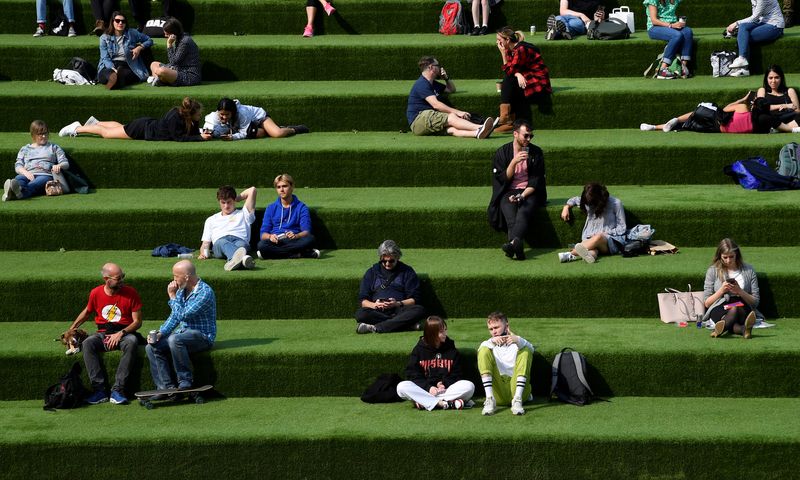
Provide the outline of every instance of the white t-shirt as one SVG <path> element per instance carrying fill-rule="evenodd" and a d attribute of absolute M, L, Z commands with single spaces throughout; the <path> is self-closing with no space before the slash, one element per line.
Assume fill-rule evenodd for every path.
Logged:
<path fill-rule="evenodd" d="M 228 235 L 232 235 L 238 238 L 244 239 L 246 242 L 250 242 L 250 226 L 255 220 L 255 213 L 246 211 L 246 207 L 236 210 L 228 215 L 223 215 L 221 211 L 208 218 L 205 222 L 203 231 L 201 241 L 214 243 L 220 238 Z"/>
<path fill-rule="evenodd" d="M 516 358 L 519 350 L 523 348 L 528 348 L 533 351 L 533 345 L 529 343 L 526 339 L 519 337 L 519 346 L 515 343 L 508 345 L 499 346 L 494 343 L 491 338 L 483 342 L 480 346 L 488 348 L 492 351 L 498 371 L 504 376 L 512 376 L 516 362 Z"/>

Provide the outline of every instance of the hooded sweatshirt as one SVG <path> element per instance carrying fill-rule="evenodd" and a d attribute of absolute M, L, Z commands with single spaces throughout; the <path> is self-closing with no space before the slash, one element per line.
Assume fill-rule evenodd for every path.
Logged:
<path fill-rule="evenodd" d="M 461 379 L 460 355 L 456 348 L 453 340 L 448 337 L 438 348 L 433 348 L 426 343 L 421 336 L 411 354 L 406 369 L 406 378 L 427 391 L 441 381 L 446 388 L 450 386 Z"/>
<path fill-rule="evenodd" d="M 292 202 L 289 207 L 283 207 L 279 197 L 271 204 L 267 206 L 260 231 L 261 234 L 279 234 L 290 231 L 296 234 L 302 231 L 307 231 L 311 234 L 311 221 L 309 211 L 306 205 L 302 202 L 294 195 L 292 195 Z"/>

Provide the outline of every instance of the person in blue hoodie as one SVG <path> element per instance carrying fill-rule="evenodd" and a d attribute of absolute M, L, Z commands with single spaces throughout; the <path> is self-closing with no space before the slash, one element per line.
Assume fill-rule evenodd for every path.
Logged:
<path fill-rule="evenodd" d="M 257 247 L 259 259 L 310 258 L 319 258 L 321 252 L 313 247 L 315 239 L 311 232 L 311 221 L 308 207 L 293 194 L 294 186 L 294 179 L 288 174 L 281 174 L 276 177 L 273 183 L 278 195 L 277 199 L 267 206 L 260 231 L 260 240 Z"/>

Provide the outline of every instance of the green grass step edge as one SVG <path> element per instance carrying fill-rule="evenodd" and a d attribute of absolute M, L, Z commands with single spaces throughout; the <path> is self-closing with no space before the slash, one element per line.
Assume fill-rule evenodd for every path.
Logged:
<path fill-rule="evenodd" d="M 604 257 L 594 264 L 579 262 L 559 265 L 554 250 L 529 250 L 529 260 L 522 262 L 508 260 L 499 249 L 406 249 L 401 242 L 404 252 L 403 260 L 416 269 L 421 281 L 422 303 L 430 313 L 453 317 L 479 317 L 499 308 L 512 317 L 658 317 L 656 294 L 668 287 L 684 290 L 689 283 L 696 291 L 702 289 L 705 272 L 712 259 L 714 248 L 682 248 L 677 255 L 633 258 Z M 224 272 L 222 259 L 197 262 L 199 274 L 216 290 L 219 319 L 352 318 L 358 304 L 358 289 L 363 273 L 378 259 L 374 249 L 324 251 L 321 260 L 257 261 L 255 270 Z M 145 320 L 165 319 L 169 312 L 165 291 L 175 259 L 152 258 L 149 251 L 0 252 L 0 287 L 4 300 L 0 305 L 0 322 L 69 320 L 84 307 L 89 290 L 100 283 L 99 270 L 104 262 L 115 261 L 126 271 L 128 283 L 138 290 L 143 300 Z M 800 271 L 795 247 L 751 247 L 741 243 L 744 260 L 753 265 L 758 273 L 761 296 L 760 310 L 769 318 L 800 317 L 800 302 L 794 289 Z M 48 301 L 31 302 L 33 294 Z M 253 301 L 243 300 L 243 294 L 252 294 Z"/>
<path fill-rule="evenodd" d="M 800 371 L 800 351 L 797 346 L 800 335 L 800 319 L 773 320 L 774 327 L 754 330 L 753 339 L 746 341 L 736 334 L 711 340 L 708 330 L 663 324 L 657 318 L 511 318 L 511 328 L 536 346 L 531 376 L 535 396 L 542 397 L 549 393 L 551 361 L 561 349 L 568 346 L 584 354 L 588 361 L 588 381 L 599 396 L 629 396 L 798 397 L 800 386 L 793 380 Z M 419 331 L 382 335 L 357 335 L 353 319 L 299 319 L 295 320 L 231 320 L 218 322 L 218 339 L 211 352 L 194 355 L 196 384 L 213 384 L 227 397 L 276 397 L 341 395 L 358 397 L 380 373 L 395 372 L 403 376 L 408 356 L 420 335 Z M 5 380 L 0 388 L 0 400 L 39 399 L 46 387 L 56 381 L 80 356 L 65 356 L 62 344 L 53 341 L 70 323 L 66 321 L 0 323 L 0 334 L 9 339 L 0 357 L 0 373 Z M 477 346 L 489 337 L 484 318 L 449 318 L 449 334 L 462 354 L 464 376 L 480 386 L 476 360 Z M 153 389 L 149 364 L 142 346 L 126 387 L 131 398 L 134 391 Z M 103 355 L 112 377 L 119 360 L 118 351 Z M 157 327 L 160 323 L 149 319 L 141 328 L 141 333 Z M 94 332 L 94 325 L 84 324 L 88 332 Z M 84 385 L 90 385 L 84 372 Z"/>
<path fill-rule="evenodd" d="M 175 15 L 181 20 L 186 30 L 199 34 L 231 34 L 235 32 L 253 34 L 299 34 L 306 20 L 304 7 L 291 0 L 255 2 L 243 2 L 232 0 L 173 2 Z M 399 2 L 384 0 L 336 0 L 339 15 L 330 18 L 319 14 L 315 27 L 316 34 L 344 34 L 429 33 L 437 31 L 441 2 L 429 0 L 406 0 Z M 508 23 L 527 32 L 529 23 L 537 25 L 540 37 L 544 35 L 547 14 L 556 13 L 552 0 L 506 0 L 493 8 L 490 20 L 491 32 Z M 698 3 L 691 2 L 680 6 L 680 14 L 690 17 L 692 27 L 717 27 L 724 18 L 730 21 L 748 16 L 750 12 L 745 3 L 739 2 L 729 6 L 722 0 Z M 5 14 L 0 21 L 0 31 L 12 34 L 31 34 L 35 13 L 28 2 L 21 0 L 6 0 L 0 3 Z M 83 35 L 95 25 L 89 2 L 75 1 L 74 5 L 78 21 L 77 30 Z M 637 30 L 642 30 L 647 26 L 642 7 L 633 7 Z M 156 3 L 152 10 L 155 17 L 161 14 L 160 6 Z M 469 5 L 464 3 L 464 13 L 471 22 Z M 619 2 L 606 2 L 609 13 Z M 135 19 L 130 18 L 132 27 L 136 27 Z M 49 11 L 58 10 L 53 4 Z M 130 9 L 125 5 L 124 11 L 130 13 Z"/>
<path fill-rule="evenodd" d="M 197 143 L 153 142 L 128 142 L 87 137 L 69 138 L 53 137 L 51 141 L 63 147 L 70 158 L 98 188 L 216 188 L 221 180 L 238 186 L 253 181 L 256 175 L 265 182 L 270 173 L 291 172 L 300 186 L 319 187 L 380 187 L 385 185 L 386 177 L 375 172 L 403 172 L 392 176 L 392 185 L 400 187 L 487 186 L 492 159 L 497 148 L 513 139 L 510 135 L 495 134 L 487 140 L 478 142 L 449 137 L 416 137 L 396 132 L 316 132 L 309 135 L 273 140 Z M 544 150 L 548 185 L 578 185 L 598 180 L 610 185 L 651 185 L 730 184 L 730 178 L 721 174 L 722 168 L 736 160 L 762 155 L 773 165 L 781 147 L 795 137 L 780 135 L 707 135 L 688 132 L 668 135 L 631 129 L 604 130 L 537 130 L 534 142 Z M 0 133 L 0 158 L 13 159 L 22 145 L 31 142 L 28 133 Z M 3 165 L 4 178 L 13 176 L 13 162 L 9 160 Z M 163 174 L 164 157 L 169 159 L 171 174 Z M 660 168 L 653 168 L 656 160 Z"/>
<path fill-rule="evenodd" d="M 5 202 L 0 208 L 0 250 L 46 250 L 151 249 L 158 245 L 174 242 L 194 247 L 198 245 L 205 219 L 219 210 L 215 197 L 216 189 L 101 189 L 87 195 L 76 194 Z M 489 187 L 392 188 L 299 188 L 295 194 L 311 208 L 314 234 L 321 249 L 373 248 L 386 238 L 392 238 L 408 248 L 499 248 L 506 236 L 491 229 L 485 212 L 492 192 Z M 609 186 L 610 193 L 624 202 L 628 227 L 649 223 L 657 229 L 659 238 L 681 247 L 716 245 L 720 238 L 732 236 L 745 246 L 788 246 L 797 244 L 796 234 L 800 211 L 796 193 L 789 191 L 767 193 L 747 190 L 732 183 L 728 185 Z M 580 195 L 582 186 L 553 186 L 548 189 L 549 206 L 537 211 L 527 239 L 536 248 L 563 247 L 579 239 L 585 218 L 576 207 L 574 221 L 567 223 L 560 219 L 561 209 L 569 197 Z M 250 239 L 256 244 L 265 206 L 275 201 L 274 190 L 264 187 L 257 200 L 257 216 Z M 136 235 L 121 234 L 121 224 L 135 229 Z M 259 187 L 272 181 L 272 172 L 256 183 Z"/>
<path fill-rule="evenodd" d="M 570 479 L 640 478 L 792 478 L 798 443 L 797 399 L 708 399 L 620 397 L 581 408 L 562 404 L 533 404 L 524 417 L 517 417 L 504 410 L 492 417 L 481 417 L 479 408 L 458 412 L 447 411 L 419 412 L 406 404 L 368 405 L 353 397 L 337 398 L 267 399 L 230 399 L 198 405 L 181 405 L 149 411 L 137 406 L 103 405 L 49 414 L 40 410 L 39 402 L 2 402 L 0 420 L 4 434 L 0 449 L 7 467 L 4 474 L 8 479 L 55 478 L 64 472 L 64 459 L 75 454 L 76 447 L 88 453 L 81 461 L 81 473 L 96 478 L 108 472 L 108 458 L 115 458 L 116 478 L 140 479 L 152 474 L 154 465 L 159 465 L 159 475 L 240 478 L 263 478 L 265 471 L 285 478 L 366 478 L 381 471 L 381 478 L 406 479 L 423 469 L 445 468 L 449 478 L 494 478 L 501 471 L 527 472 L 530 478 Z M 114 419 L 114 428 L 97 428 L 97 417 Z M 190 462 L 175 462 L 176 451 Z M 498 450 L 502 450 L 502 466 L 497 466 Z"/>
<path fill-rule="evenodd" d="M 296 35 L 199 35 L 195 38 L 201 52 L 203 77 L 206 81 L 223 80 L 328 80 L 415 79 L 418 74 L 417 62 L 423 55 L 435 55 L 455 78 L 476 78 L 493 79 L 500 75 L 500 60 L 493 36 L 446 36 L 431 34 L 341 35 L 323 36 L 304 41 Z M 664 42 L 650 40 L 646 32 L 638 30 L 630 39 L 613 42 L 590 41 L 583 37 L 570 41 L 537 42 L 553 77 L 610 77 L 623 76 L 638 77 L 664 48 Z M 46 37 L 34 40 L 28 35 L 0 35 L 0 80 L 50 80 L 54 68 L 61 68 L 72 56 L 80 56 L 94 63 L 99 57 L 97 38 L 88 36 L 69 39 Z M 800 63 L 800 28 L 787 31 L 777 42 L 753 46 L 750 60 L 751 74 L 758 75 L 771 63 L 785 64 L 787 71 L 796 73 L 794 65 Z M 713 51 L 736 49 L 735 41 L 722 39 L 720 27 L 695 30 L 696 47 L 694 55 L 697 75 L 711 75 L 709 56 Z M 155 60 L 165 59 L 165 40 L 159 40 L 151 50 Z"/>

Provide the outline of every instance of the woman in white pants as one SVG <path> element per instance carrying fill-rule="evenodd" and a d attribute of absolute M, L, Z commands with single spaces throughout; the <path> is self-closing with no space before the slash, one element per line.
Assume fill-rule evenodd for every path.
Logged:
<path fill-rule="evenodd" d="M 411 353 L 406 369 L 406 380 L 398 384 L 397 393 L 401 398 L 413 401 L 417 409 L 430 411 L 436 408 L 458 410 L 472 405 L 471 399 L 475 388 L 472 382 L 461 378 L 460 356 L 452 339 L 447 336 L 447 326 L 445 321 L 437 316 L 429 316 L 424 323 L 424 333 Z"/>

